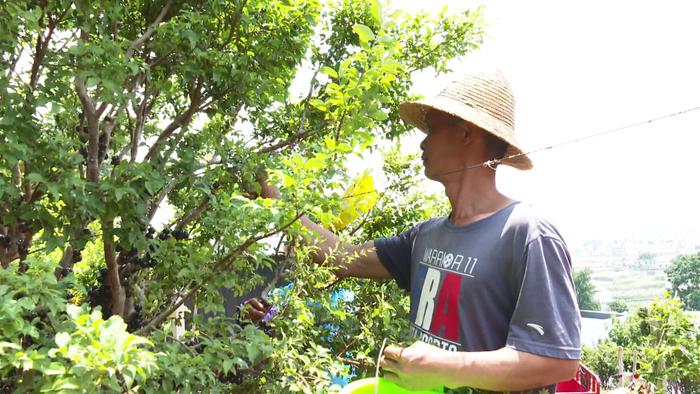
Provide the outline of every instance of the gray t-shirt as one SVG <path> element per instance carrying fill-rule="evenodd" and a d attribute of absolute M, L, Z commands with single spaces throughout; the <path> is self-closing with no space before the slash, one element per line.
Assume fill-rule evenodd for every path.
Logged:
<path fill-rule="evenodd" d="M 527 204 L 516 202 L 482 220 L 463 226 L 452 226 L 446 217 L 426 221 L 397 236 L 374 240 L 378 256 L 401 288 L 410 291 L 411 306 L 410 325 L 415 336 L 425 342 L 452 351 L 490 351 L 507 346 L 517 350 L 543 356 L 564 359 L 580 359 L 580 318 L 572 276 L 572 267 L 567 247 L 555 227 L 535 213 L 533 208 Z"/>

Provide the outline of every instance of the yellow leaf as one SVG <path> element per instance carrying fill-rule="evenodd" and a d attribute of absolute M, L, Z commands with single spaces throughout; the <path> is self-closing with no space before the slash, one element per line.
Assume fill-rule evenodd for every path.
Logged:
<path fill-rule="evenodd" d="M 369 170 L 365 170 L 362 174 L 359 175 L 343 194 L 341 205 L 341 211 L 338 215 L 337 219 L 333 224 L 336 230 L 341 230 L 357 219 L 367 214 L 374 206 L 378 198 L 374 183 L 374 180 Z"/>

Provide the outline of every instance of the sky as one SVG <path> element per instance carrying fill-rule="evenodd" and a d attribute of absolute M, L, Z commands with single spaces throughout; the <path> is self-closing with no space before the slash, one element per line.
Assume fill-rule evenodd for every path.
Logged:
<path fill-rule="evenodd" d="M 516 133 L 525 150 L 532 150 L 700 106 L 700 22 L 700 3 L 688 1 L 487 1 L 476 2 L 435 0 L 428 1 L 394 1 L 391 6 L 409 12 L 424 9 L 428 12 L 437 12 L 447 3 L 449 10 L 472 9 L 482 3 L 487 36 L 477 55 L 497 64 L 510 80 L 516 100 Z M 605 136 L 531 155 L 535 169 L 525 172 L 501 166 L 497 180 L 500 189 L 514 199 L 530 202 L 558 225 L 565 238 L 575 241 L 598 239 L 675 239 L 682 237 L 700 245 L 700 164 L 697 159 L 700 146 L 700 114 L 700 110 Z M 414 91 L 428 97 L 437 94 L 448 80 L 426 71 L 414 77 Z M 417 149 L 422 135 L 416 133 L 402 142 L 408 151 Z M 440 184 L 426 181 L 425 187 L 442 193 Z M 456 72 L 467 58 L 452 63 Z"/>

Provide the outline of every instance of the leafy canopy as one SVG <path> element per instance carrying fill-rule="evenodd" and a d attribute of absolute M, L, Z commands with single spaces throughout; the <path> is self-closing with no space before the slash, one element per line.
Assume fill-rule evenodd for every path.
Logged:
<path fill-rule="evenodd" d="M 2 2 L 0 15 L 0 262 L 4 270 L 0 383 L 5 390 L 36 388 L 94 391 L 111 388 L 152 392 L 329 391 L 331 376 L 367 376 L 382 337 L 403 338 L 407 301 L 393 284 L 348 281 L 328 287 L 335 280 L 331 269 L 310 263 L 314 247 L 298 219 L 303 213 L 330 227 L 343 207 L 342 191 L 349 185 L 351 159 L 375 151 L 409 131 L 397 115 L 397 103 L 411 98 L 411 73 L 428 68 L 444 73 L 450 60 L 477 48 L 483 36 L 479 12 L 410 15 L 389 9 L 377 1 L 259 0 L 170 0 L 109 2 L 56 0 Z M 341 231 L 343 240 L 357 242 L 397 232 L 440 211 L 445 204 L 404 185 L 420 171 L 415 156 L 405 157 L 393 146 L 383 153 L 387 187 L 373 210 Z M 223 306 L 222 287 L 236 296 L 288 282 L 287 290 L 272 299 L 280 309 L 265 332 L 239 320 Z M 266 173 L 283 188 L 280 201 L 255 198 L 258 175 Z M 164 225 L 153 225 L 164 201 L 173 208 L 173 219 Z M 191 309 L 184 325 L 172 317 L 186 301 Z M 330 288 L 350 290 L 355 300 L 333 298 Z"/>

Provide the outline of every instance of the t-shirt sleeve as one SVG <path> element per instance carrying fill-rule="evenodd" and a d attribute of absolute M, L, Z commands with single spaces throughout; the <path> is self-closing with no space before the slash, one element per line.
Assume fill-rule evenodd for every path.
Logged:
<path fill-rule="evenodd" d="M 539 236 L 528 243 L 523 257 L 524 269 L 520 290 L 510 325 L 506 345 L 516 350 L 543 356 L 564 359 L 580 359 L 581 344 L 580 339 L 581 323 L 572 274 L 572 266 L 567 248 L 559 238 Z"/>
<path fill-rule="evenodd" d="M 379 238 L 374 240 L 375 249 L 380 261 L 396 281 L 399 287 L 407 291 L 410 291 L 410 284 L 411 272 L 410 268 L 412 247 L 417 233 L 419 225 L 414 227 L 396 236 L 384 238 Z"/>

